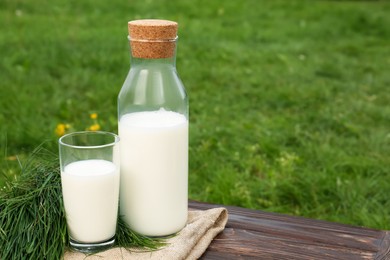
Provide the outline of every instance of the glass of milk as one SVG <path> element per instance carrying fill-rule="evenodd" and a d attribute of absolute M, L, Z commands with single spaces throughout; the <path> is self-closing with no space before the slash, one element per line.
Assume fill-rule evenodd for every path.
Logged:
<path fill-rule="evenodd" d="M 99 251 L 110 247 L 114 244 L 117 221 L 118 210 L 120 174 L 119 137 L 113 133 L 85 131 L 86 132 L 75 132 L 62 136 L 59 140 L 59 154 L 61 173 L 61 179 L 64 205 L 69 236 L 70 246 L 74 249 L 83 252 L 89 253 Z"/>

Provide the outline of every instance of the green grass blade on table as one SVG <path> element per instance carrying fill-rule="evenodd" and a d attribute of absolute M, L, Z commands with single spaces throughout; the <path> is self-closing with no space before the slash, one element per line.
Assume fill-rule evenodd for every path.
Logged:
<path fill-rule="evenodd" d="M 21 172 L 16 181 L 12 182 L 7 182 L 5 187 L 0 194 L 0 225 L 1 229 L 0 244 L 0 259 L 21 259 L 25 258 L 34 259 L 60 259 L 63 254 L 66 245 L 68 241 L 65 218 L 65 214 L 62 203 L 60 174 L 56 156 L 41 147 L 35 150 L 31 156 L 21 168 Z"/>
<path fill-rule="evenodd" d="M 141 235 L 134 231 L 130 229 L 121 217 L 118 217 L 118 221 L 116 233 L 116 244 L 120 247 L 126 248 L 130 250 L 134 249 L 149 250 L 156 250 L 163 246 L 167 244 L 164 238 L 152 238 Z"/>

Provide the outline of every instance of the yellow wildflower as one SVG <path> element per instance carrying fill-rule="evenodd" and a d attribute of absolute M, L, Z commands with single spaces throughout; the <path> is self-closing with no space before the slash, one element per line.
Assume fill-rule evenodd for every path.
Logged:
<path fill-rule="evenodd" d="M 100 125 L 96 123 L 96 124 L 91 125 L 88 129 L 88 130 L 92 131 L 96 131 L 100 130 Z"/>
<path fill-rule="evenodd" d="M 65 131 L 71 128 L 70 124 L 66 124 L 60 123 L 56 126 L 55 133 L 56 135 L 60 137 L 64 135 L 67 132 Z"/>
<path fill-rule="evenodd" d="M 91 115 L 90 113 L 90 118 L 95 120 L 95 119 L 99 118 L 98 117 L 97 113 L 92 113 Z"/>
<path fill-rule="evenodd" d="M 10 161 L 14 161 L 18 159 L 18 157 L 16 156 L 9 156 L 5 158 Z"/>
<path fill-rule="evenodd" d="M 55 131 L 56 135 L 60 137 L 64 135 L 65 133 L 66 128 L 67 130 L 67 125 L 66 125 L 62 123 L 61 123 L 57 125 Z"/>

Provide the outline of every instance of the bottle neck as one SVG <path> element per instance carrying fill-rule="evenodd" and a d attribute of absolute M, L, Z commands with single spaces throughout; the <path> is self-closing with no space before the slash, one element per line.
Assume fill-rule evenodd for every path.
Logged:
<path fill-rule="evenodd" d="M 151 66 L 156 67 L 160 66 L 165 67 L 176 67 L 176 56 L 174 55 L 173 57 L 167 58 L 150 59 L 146 58 L 137 58 L 132 55 L 131 54 L 130 59 L 131 66 L 144 67 Z"/>

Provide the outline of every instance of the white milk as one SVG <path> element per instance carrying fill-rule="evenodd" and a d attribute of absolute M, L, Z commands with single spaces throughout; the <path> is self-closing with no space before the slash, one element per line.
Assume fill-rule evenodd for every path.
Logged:
<path fill-rule="evenodd" d="M 121 139 L 121 176 L 120 199 L 120 213 L 131 228 L 142 234 L 150 236 L 163 236 L 175 233 L 183 228 L 187 222 L 188 178 L 188 121 L 185 116 L 178 113 L 159 110 L 160 111 L 130 113 L 121 117 L 119 124 L 119 135 Z"/>
<path fill-rule="evenodd" d="M 61 174 L 64 203 L 69 233 L 72 239 L 84 243 L 88 243 L 101 242 L 112 238 L 115 234 L 117 218 L 119 187 L 119 170 L 112 162 L 104 160 L 83 160 L 68 164 Z"/>

